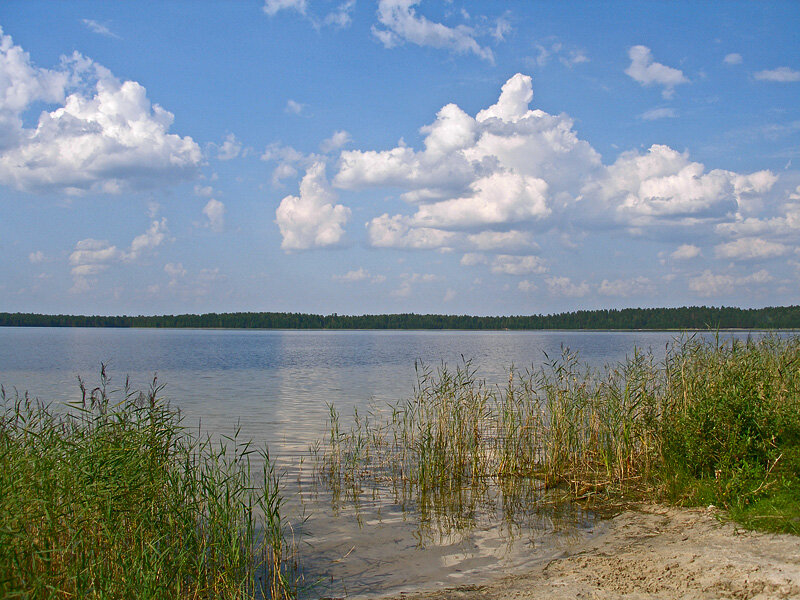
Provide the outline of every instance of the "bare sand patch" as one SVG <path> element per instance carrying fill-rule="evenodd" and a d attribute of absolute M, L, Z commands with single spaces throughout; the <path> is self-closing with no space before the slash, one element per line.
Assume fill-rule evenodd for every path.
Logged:
<path fill-rule="evenodd" d="M 610 520 L 598 535 L 561 556 L 526 573 L 499 577 L 488 584 L 403 594 L 394 597 L 410 600 L 474 600 L 493 599 L 524 600 L 537 598 L 636 599 L 650 598 L 669 599 L 710 599 L 714 598 L 759 599 L 800 598 L 800 537 L 751 532 L 719 519 L 719 513 L 712 509 L 687 509 L 659 506 L 642 506 L 624 512 Z"/>

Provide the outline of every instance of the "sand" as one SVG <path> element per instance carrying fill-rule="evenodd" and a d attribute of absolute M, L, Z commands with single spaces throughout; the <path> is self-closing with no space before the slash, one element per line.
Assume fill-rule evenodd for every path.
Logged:
<path fill-rule="evenodd" d="M 659 506 L 641 506 L 625 512 L 610 520 L 598 535 L 561 556 L 529 572 L 505 577 L 500 574 L 490 583 L 394 596 L 409 600 L 481 600 L 485 599 L 522 600 L 543 598 L 566 599 L 582 598 L 589 599 L 709 599 L 716 598 L 759 599 L 800 598 L 800 537 L 749 532 L 721 518 L 723 514 L 712 507 L 707 509 L 683 509 Z"/>

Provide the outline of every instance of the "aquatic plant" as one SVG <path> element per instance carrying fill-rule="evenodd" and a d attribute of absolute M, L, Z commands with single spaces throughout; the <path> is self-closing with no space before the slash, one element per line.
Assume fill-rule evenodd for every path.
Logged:
<path fill-rule="evenodd" d="M 561 489 L 572 500 L 644 498 L 667 500 L 684 504 L 715 503 L 732 509 L 734 514 L 778 492 L 783 499 L 800 496 L 800 337 L 768 336 L 757 341 L 720 340 L 691 336 L 675 339 L 662 362 L 656 363 L 652 354 L 636 351 L 624 361 L 595 372 L 582 365 L 577 355 L 565 348 L 559 357 L 547 358 L 542 368 L 523 371 L 510 369 L 507 386 L 487 386 L 469 360 L 452 369 L 443 363 L 436 371 L 418 364 L 418 378 L 413 397 L 362 419 L 356 415 L 348 432 L 342 431 L 338 412 L 331 406 L 332 436 L 319 450 L 317 465 L 322 482 L 354 498 L 365 487 L 390 483 L 403 500 L 413 500 L 423 515 L 464 497 L 464 492 L 485 481 L 501 484 L 512 494 L 517 482 L 533 480 L 541 490 Z M 799 508 L 787 516 L 785 511 L 761 525 L 800 533 Z"/>
<path fill-rule="evenodd" d="M 89 391 L 81 381 L 82 401 L 65 408 L 49 407 L 20 393 L 8 394 L 2 389 L 3 412 L 0 421 L 0 596 L 7 598 L 282 598 L 294 595 L 296 570 L 281 516 L 282 498 L 277 474 L 266 450 L 260 450 L 238 440 L 238 434 L 215 441 L 191 435 L 182 425 L 179 414 L 160 398 L 162 388 L 155 379 L 148 394 L 132 392 L 126 383 L 122 390 L 109 390 L 110 380 L 102 367 L 100 385 Z"/>

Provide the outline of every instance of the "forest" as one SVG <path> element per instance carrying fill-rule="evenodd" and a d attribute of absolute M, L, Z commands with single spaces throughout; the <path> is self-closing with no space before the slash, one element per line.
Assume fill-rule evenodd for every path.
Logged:
<path fill-rule="evenodd" d="M 69 327 L 271 329 L 414 329 L 433 330 L 442 329 L 465 330 L 540 330 L 544 329 L 593 330 L 679 330 L 706 329 L 800 329 L 800 306 L 753 308 L 691 306 L 675 308 L 639 308 L 587 310 L 544 315 L 482 316 L 404 313 L 400 314 L 342 315 L 335 313 L 328 315 L 276 312 L 248 312 L 137 316 L 120 316 L 52 315 L 29 313 L 0 313 L 0 326 Z"/>

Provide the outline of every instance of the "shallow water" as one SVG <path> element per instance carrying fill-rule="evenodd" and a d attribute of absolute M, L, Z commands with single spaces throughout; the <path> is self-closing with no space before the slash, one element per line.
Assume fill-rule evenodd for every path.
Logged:
<path fill-rule="evenodd" d="M 346 416 L 411 397 L 415 380 L 415 362 L 455 365 L 467 358 L 489 384 L 505 384 L 510 367 L 536 369 L 566 347 L 578 352 L 582 361 L 595 368 L 623 360 L 637 348 L 663 358 L 666 346 L 676 337 L 672 332 L 610 332 L 300 331 L 0 328 L 0 382 L 7 390 L 15 388 L 47 402 L 79 401 L 78 375 L 91 387 L 97 383 L 101 361 L 107 364 L 114 386 L 121 388 L 127 374 L 134 388 L 147 389 L 155 373 L 166 386 L 164 396 L 183 413 L 185 425 L 216 435 L 229 435 L 238 429 L 240 438 L 267 445 L 285 474 L 286 515 L 293 524 L 306 581 L 317 585 L 304 593 L 307 597 L 366 595 L 472 582 L 548 559 L 601 527 L 594 515 L 570 506 L 550 504 L 534 488 L 505 495 L 491 485 L 481 490 L 465 490 L 457 497 L 420 507 L 390 488 L 377 488 L 339 497 L 314 483 L 307 448 L 325 435 L 330 403 L 335 405 L 347 426 Z"/>

